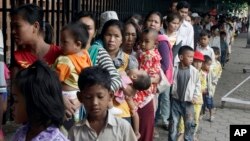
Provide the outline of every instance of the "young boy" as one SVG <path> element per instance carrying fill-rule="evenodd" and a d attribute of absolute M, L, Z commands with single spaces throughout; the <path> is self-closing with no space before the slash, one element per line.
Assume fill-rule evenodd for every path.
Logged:
<path fill-rule="evenodd" d="M 214 62 L 215 58 L 214 60 L 215 56 L 214 53 L 212 49 L 209 45 L 209 33 L 205 32 L 207 31 L 202 31 L 200 34 L 199 44 L 196 49 L 198 51 L 202 53 L 204 54 L 202 55 L 208 55 Z"/>
<path fill-rule="evenodd" d="M 111 77 L 108 71 L 97 66 L 91 67 L 85 69 L 81 72 L 79 76 L 78 85 L 80 90 L 77 94 L 79 101 L 84 105 L 86 110 L 87 116 L 84 120 L 72 127 L 69 133 L 69 139 L 72 141 L 84 140 L 89 141 L 94 141 L 98 140 L 103 141 L 113 140 L 120 141 L 137 141 L 136 137 L 130 124 L 126 120 L 119 118 L 115 117 L 109 112 L 108 108 L 109 102 L 113 99 L 113 94 L 111 90 Z"/>
<path fill-rule="evenodd" d="M 206 78 L 207 85 L 206 83 L 205 91 L 203 93 L 203 99 L 204 105 L 203 103 L 202 113 L 205 114 L 206 108 L 209 110 L 209 117 L 208 119 L 210 122 L 213 121 L 214 117 L 213 114 L 213 110 L 214 106 L 213 103 L 213 99 L 212 92 L 213 94 L 212 85 L 212 78 L 213 80 L 212 75 L 211 70 L 210 70 L 212 62 L 212 58 L 208 57 L 210 56 L 204 55 L 204 58 L 205 60 L 202 66 L 202 70 L 205 74 Z"/>
<path fill-rule="evenodd" d="M 178 124 L 181 117 L 181 116 L 184 117 L 185 128 L 184 139 L 187 140 L 193 140 L 193 136 L 195 128 L 194 117 L 194 110 L 193 103 L 197 101 L 200 94 L 200 87 L 201 87 L 200 83 L 199 74 L 198 70 L 194 68 L 191 64 L 192 64 L 194 55 L 194 51 L 191 47 L 187 46 L 182 46 L 179 51 L 178 54 L 180 61 L 174 68 L 174 79 L 171 96 L 172 94 L 171 113 L 170 126 L 169 141 L 176 141 L 177 139 L 178 132 L 177 131 Z"/>
<path fill-rule="evenodd" d="M 203 101 L 202 92 L 204 92 L 206 84 L 206 78 L 204 72 L 201 70 L 203 62 L 204 62 L 204 55 L 201 53 L 197 51 L 195 51 L 194 56 L 193 66 L 199 71 L 199 74 L 201 86 L 201 90 L 199 96 L 197 100 L 194 104 L 194 120 L 196 125 L 194 135 L 194 141 L 198 141 L 197 136 L 198 125 L 199 125 L 200 114 L 202 107 Z M 179 130 L 178 130 L 180 134 L 179 138 L 181 138 L 182 140 L 184 133 L 184 123 L 183 118 L 182 118 L 179 125 Z"/>
<path fill-rule="evenodd" d="M 221 33 L 220 31 L 220 40 L 221 46 L 220 44 L 221 48 L 221 63 L 223 69 L 224 67 L 226 62 L 228 51 L 228 45 L 226 39 L 226 35 L 227 37 L 226 32 L 222 31 Z"/>

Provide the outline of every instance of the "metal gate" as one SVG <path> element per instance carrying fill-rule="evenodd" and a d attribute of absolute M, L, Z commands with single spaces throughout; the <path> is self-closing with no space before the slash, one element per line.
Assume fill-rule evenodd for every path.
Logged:
<path fill-rule="evenodd" d="M 11 30 L 9 12 L 14 8 L 26 3 L 34 3 L 38 5 L 43 8 L 44 12 L 44 20 L 52 25 L 54 29 L 55 35 L 54 40 L 57 45 L 59 42 L 59 35 L 61 27 L 70 21 L 75 14 L 81 10 L 93 12 L 93 13 L 97 18 L 97 22 L 99 25 L 99 16 L 103 11 L 112 10 L 117 12 L 120 20 L 123 20 L 135 13 L 138 13 L 144 16 L 144 15 L 150 11 L 155 10 L 159 11 L 164 14 L 167 10 L 169 1 L 167 0 L 7 0 L 0 0 L 0 25 L 3 33 L 4 39 L 4 46 L 5 44 L 4 53 L 4 61 L 10 64 L 10 61 L 13 57 L 13 53 L 15 49 L 15 44 L 13 38 L 10 33 Z"/>

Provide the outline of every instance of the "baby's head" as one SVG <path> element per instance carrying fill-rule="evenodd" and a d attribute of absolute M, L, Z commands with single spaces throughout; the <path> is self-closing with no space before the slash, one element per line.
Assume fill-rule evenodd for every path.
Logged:
<path fill-rule="evenodd" d="M 142 31 L 140 43 L 140 49 L 141 47 L 142 51 L 145 51 L 153 49 L 157 46 L 158 42 L 157 43 L 158 32 L 154 29 L 146 29 Z"/>
<path fill-rule="evenodd" d="M 88 42 L 89 36 L 88 29 L 86 25 L 82 23 L 78 22 L 72 22 L 63 27 L 61 31 L 61 47 L 63 54 L 67 55 L 72 54 L 74 54 L 80 51 L 82 50 L 80 49 L 85 49 Z"/>
<path fill-rule="evenodd" d="M 146 90 L 150 87 L 151 83 L 151 79 L 149 75 L 144 70 L 132 69 L 133 70 L 129 70 L 127 73 L 128 75 L 131 79 L 133 83 L 133 87 L 137 90 Z"/>
<path fill-rule="evenodd" d="M 113 95 L 111 88 L 111 77 L 108 71 L 98 66 L 93 66 L 95 67 L 90 67 L 83 69 L 79 76 L 78 82 L 78 86 L 80 90 L 81 91 L 77 93 L 78 99 L 81 103 L 83 103 L 89 118 L 95 119 L 98 118 L 103 117 L 107 113 L 109 102 L 112 101 Z"/>
<path fill-rule="evenodd" d="M 40 61 L 37 61 L 29 67 L 17 73 L 12 89 L 13 97 L 14 95 L 13 116 L 15 122 L 20 124 L 28 122 L 28 123 L 46 127 L 50 125 L 54 125 L 58 127 L 63 123 L 65 113 L 64 104 L 62 96 L 62 91 L 61 84 L 58 77 L 56 73 L 50 69 L 48 65 Z"/>

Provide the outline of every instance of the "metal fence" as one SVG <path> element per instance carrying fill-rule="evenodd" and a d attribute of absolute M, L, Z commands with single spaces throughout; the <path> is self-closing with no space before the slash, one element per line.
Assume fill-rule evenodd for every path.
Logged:
<path fill-rule="evenodd" d="M 38 5 L 43 8 L 44 12 L 44 20 L 52 25 L 54 29 L 55 34 L 55 43 L 58 44 L 59 42 L 59 35 L 61 27 L 70 21 L 75 14 L 81 10 L 93 12 L 93 13 L 97 18 L 97 23 L 99 23 L 98 20 L 101 12 L 109 10 L 113 10 L 117 12 L 120 20 L 123 20 L 135 13 L 138 13 L 144 16 L 144 15 L 150 11 L 155 10 L 162 12 L 163 14 L 167 11 L 169 0 L 7 0 L 0 0 L 2 7 L 0 7 L 0 22 L 2 30 L 4 37 L 4 43 L 5 47 L 4 52 L 4 61 L 8 63 L 11 58 L 13 58 L 13 53 L 15 49 L 15 44 L 12 36 L 11 35 L 10 17 L 8 16 L 11 10 L 12 9 L 20 5 L 27 3 L 34 3 Z"/>

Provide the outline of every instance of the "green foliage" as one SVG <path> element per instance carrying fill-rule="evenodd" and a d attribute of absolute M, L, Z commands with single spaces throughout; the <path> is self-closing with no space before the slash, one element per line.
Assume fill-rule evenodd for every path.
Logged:
<path fill-rule="evenodd" d="M 248 2 L 250 1 L 246 0 L 223 0 L 221 1 L 224 8 L 225 9 L 226 9 L 230 12 L 232 12 L 236 10 L 241 11 L 243 11 L 247 9 L 248 7 Z"/>

